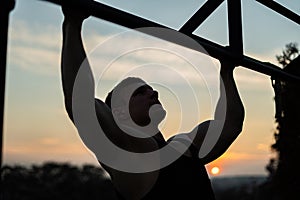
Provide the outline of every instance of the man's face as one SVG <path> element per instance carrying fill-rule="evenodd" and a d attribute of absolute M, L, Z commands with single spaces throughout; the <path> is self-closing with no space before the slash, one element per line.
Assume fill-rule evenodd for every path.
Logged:
<path fill-rule="evenodd" d="M 161 113 L 154 114 L 155 121 L 158 121 L 159 124 L 161 121 L 165 116 L 165 112 L 161 105 L 161 104 L 158 98 L 158 92 L 154 90 L 153 89 L 153 88 L 146 84 L 144 85 L 139 87 L 135 90 L 130 99 L 129 104 L 129 109 L 130 115 L 132 119 L 136 124 L 140 126 L 144 126 L 148 125 L 151 121 L 149 114 L 149 111 L 152 106 L 156 104 L 160 106 L 161 110 L 156 112 L 160 112 Z"/>

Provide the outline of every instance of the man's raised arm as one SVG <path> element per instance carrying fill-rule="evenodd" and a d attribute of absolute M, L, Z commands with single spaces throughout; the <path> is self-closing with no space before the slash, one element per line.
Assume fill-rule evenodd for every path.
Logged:
<path fill-rule="evenodd" d="M 63 41 L 61 63 L 61 68 L 63 89 L 65 101 L 65 106 L 69 116 L 73 122 L 72 105 L 72 95 L 75 79 L 78 71 L 82 63 L 86 58 L 86 54 L 83 45 L 81 35 L 82 23 L 88 16 L 82 13 L 75 12 L 67 8 L 62 8 L 65 16 L 63 23 Z M 94 82 L 93 77 L 91 71 L 88 71 L 91 73 L 83 74 L 90 80 L 85 84 L 90 84 L 88 88 L 94 88 Z"/>
<path fill-rule="evenodd" d="M 93 116 L 92 112 L 96 112 L 98 122 L 103 130 L 107 135 L 116 145 L 125 146 L 130 145 L 128 134 L 120 134 L 120 130 L 115 122 L 110 108 L 102 101 L 95 98 L 95 86 L 94 79 L 84 48 L 81 35 L 82 25 L 83 21 L 89 16 L 77 10 L 72 10 L 72 8 L 63 8 L 63 11 L 65 18 L 63 22 L 63 37 L 62 56 L 61 65 L 62 81 L 66 111 L 78 130 L 78 124 L 74 123 L 73 103 L 82 104 L 79 113 L 81 118 L 77 120 L 87 119 L 85 115 Z M 100 139 L 96 137 L 100 134 L 92 131 L 79 131 L 82 140 L 92 151 L 96 151 L 97 147 L 90 141 L 96 141 Z M 74 86 L 79 69 L 80 71 L 80 91 L 78 90 L 80 94 L 73 95 Z M 87 111 L 90 107 L 89 103 L 93 103 L 95 110 L 91 110 Z M 85 126 L 91 127 L 88 121 Z M 82 109 L 86 111 L 82 114 Z M 83 83 L 83 88 L 81 88 Z"/>
<path fill-rule="evenodd" d="M 244 118 L 244 108 L 237 89 L 233 75 L 234 64 L 223 60 L 221 61 L 220 80 L 220 95 L 215 112 L 214 119 L 202 123 L 195 129 L 190 134 L 191 137 L 195 137 L 193 144 L 200 150 L 199 154 L 202 159 L 204 163 L 208 163 L 216 159 L 224 153 L 234 141 L 238 136 L 242 130 Z M 207 140 L 206 137 L 211 138 Z"/>

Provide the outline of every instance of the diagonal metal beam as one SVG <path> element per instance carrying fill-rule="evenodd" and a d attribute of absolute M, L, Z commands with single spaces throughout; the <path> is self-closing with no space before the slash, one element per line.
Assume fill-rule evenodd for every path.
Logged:
<path fill-rule="evenodd" d="M 200 9 L 183 25 L 179 31 L 179 32 L 191 34 L 194 31 L 213 13 L 220 5 L 224 0 L 209 0 L 203 5 L 202 5 Z"/>
<path fill-rule="evenodd" d="M 300 17 L 299 15 L 295 13 L 278 3 L 272 0 L 255 0 L 258 2 L 269 8 L 278 13 L 291 20 L 299 25 L 300 25 Z"/>

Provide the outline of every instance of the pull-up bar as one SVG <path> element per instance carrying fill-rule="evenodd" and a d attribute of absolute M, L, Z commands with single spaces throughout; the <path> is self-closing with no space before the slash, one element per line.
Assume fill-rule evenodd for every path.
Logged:
<path fill-rule="evenodd" d="M 232 15 L 229 15 L 229 24 L 232 20 L 232 25 L 238 25 L 238 28 L 229 28 L 229 35 L 232 35 L 229 48 L 220 45 L 195 35 L 186 31 L 187 29 L 185 24 L 182 29 L 186 35 L 192 38 L 205 48 L 209 55 L 217 59 L 226 58 L 235 61 L 238 65 L 267 75 L 287 80 L 300 81 L 300 77 L 294 75 L 286 72 L 277 66 L 270 63 L 262 62 L 250 57 L 243 55 L 242 50 L 242 39 L 241 34 L 242 30 L 241 21 L 241 15 L 238 20 L 230 18 L 238 17 L 241 13 L 240 0 L 238 6 L 234 3 L 237 1 L 228 0 Z M 78 8 L 88 13 L 92 16 L 126 27 L 132 29 L 144 27 L 158 27 L 170 29 L 170 28 L 149 20 L 140 17 L 117 9 L 95 1 L 75 0 L 41 0 L 54 3 L 58 5 L 66 5 L 71 7 Z M 166 35 L 161 34 L 157 35 L 155 32 L 145 33 L 173 43 L 193 49 L 194 47 L 188 46 L 180 41 L 173 40 Z M 210 9 L 209 13 L 204 13 L 204 17 L 208 17 L 212 10 L 217 8 L 221 4 L 220 0 L 217 3 L 207 3 L 203 5 Z M 237 13 L 233 13 L 233 9 L 237 9 Z M 234 40 L 234 36 L 237 36 L 238 41 Z M 188 21 L 191 25 L 195 22 Z M 198 11 L 197 16 L 202 15 Z M 214 0 L 208 0 L 208 2 L 216 1 Z M 193 28 L 188 30 L 193 32 Z"/>

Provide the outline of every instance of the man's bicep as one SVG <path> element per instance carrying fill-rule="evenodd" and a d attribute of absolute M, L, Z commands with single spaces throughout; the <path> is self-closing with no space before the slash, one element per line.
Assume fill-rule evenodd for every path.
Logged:
<path fill-rule="evenodd" d="M 207 132 L 210 122 L 211 121 L 205 121 L 199 124 L 189 133 L 187 135 L 193 143 L 195 147 L 199 150 L 203 142 Z"/>
<path fill-rule="evenodd" d="M 97 117 L 98 121 L 100 124 L 102 128 L 106 129 L 110 129 L 111 130 L 114 126 L 115 128 L 115 122 L 110 108 L 104 102 L 99 99 L 95 99 L 95 110 Z"/>
<path fill-rule="evenodd" d="M 224 133 L 224 123 L 220 120 L 209 120 L 199 124 L 190 134 L 189 132 L 189 137 L 192 139 L 194 144 L 198 151 L 198 157 L 204 161 L 206 163 L 210 162 L 218 157 L 220 154 L 222 147 L 221 149 L 220 141 L 221 138 Z"/>

